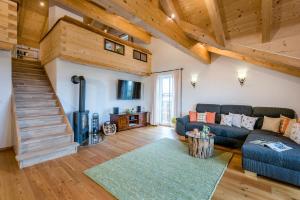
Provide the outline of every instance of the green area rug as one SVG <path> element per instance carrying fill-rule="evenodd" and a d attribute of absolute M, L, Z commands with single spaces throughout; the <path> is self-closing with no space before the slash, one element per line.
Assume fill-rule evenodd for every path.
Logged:
<path fill-rule="evenodd" d="M 220 151 L 215 151 L 214 157 L 207 159 L 201 159 L 192 157 L 188 155 L 188 150 L 187 145 L 178 141 L 170 139 L 163 139 L 156 142 L 122 155 L 118 157 L 89 169 L 85 171 L 85 174 L 108 191 L 117 198 L 121 200 L 201 200 L 206 200 L 211 198 L 218 183 L 227 167 L 227 165 L 232 156 L 232 153 Z"/>

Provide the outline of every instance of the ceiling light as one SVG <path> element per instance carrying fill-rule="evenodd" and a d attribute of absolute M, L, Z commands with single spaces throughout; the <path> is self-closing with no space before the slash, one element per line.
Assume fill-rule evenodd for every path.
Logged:
<path fill-rule="evenodd" d="M 45 6 L 45 2 L 41 1 L 40 2 L 40 6 L 43 7 Z"/>
<path fill-rule="evenodd" d="M 175 19 L 175 14 L 173 12 L 171 15 L 171 19 Z"/>

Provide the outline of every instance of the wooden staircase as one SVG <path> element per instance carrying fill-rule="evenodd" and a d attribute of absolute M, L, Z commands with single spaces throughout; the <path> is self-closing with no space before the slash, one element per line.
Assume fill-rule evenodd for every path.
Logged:
<path fill-rule="evenodd" d="M 56 96 L 44 69 L 39 62 L 12 59 L 13 66 L 12 75 L 13 84 L 12 109 L 13 119 L 15 123 L 13 124 L 15 143 L 14 148 L 16 153 L 16 157 L 20 168 L 26 167 L 49 160 L 72 154 L 77 152 L 78 144 L 74 142 L 74 137 L 72 129 L 66 116 L 59 100 Z"/>

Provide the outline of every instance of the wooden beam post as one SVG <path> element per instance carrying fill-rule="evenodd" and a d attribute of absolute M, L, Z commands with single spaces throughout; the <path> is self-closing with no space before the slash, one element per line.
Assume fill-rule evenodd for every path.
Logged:
<path fill-rule="evenodd" d="M 100 7 L 92 3 L 85 0 L 53 0 L 58 4 L 60 4 L 80 13 L 85 16 L 91 18 L 96 21 L 120 31 L 138 39 L 148 44 L 151 42 L 151 35 L 147 32 L 139 27 L 131 23 L 127 20 L 121 17 L 114 14 L 109 13 Z"/>
<path fill-rule="evenodd" d="M 152 5 L 150 1 L 130 0 L 125 1 L 115 0 L 92 0 L 96 3 L 113 12 L 118 14 L 132 22 L 137 23 L 141 26 L 148 30 L 151 34 L 164 40 L 175 47 L 180 49 L 190 54 L 196 58 L 206 63 L 210 63 L 211 61 L 210 54 L 204 46 L 200 43 L 186 36 L 179 26 L 162 11 L 158 8 Z"/>
<path fill-rule="evenodd" d="M 217 0 L 205 0 L 205 2 L 208 12 L 209 16 L 215 35 L 217 41 L 220 45 L 225 46 L 225 35 L 223 27 L 223 25 L 220 13 L 219 6 Z"/>
<path fill-rule="evenodd" d="M 268 42 L 271 40 L 272 22 L 272 0 L 262 0 L 261 3 L 261 7 L 262 25 L 262 41 L 263 43 Z"/>

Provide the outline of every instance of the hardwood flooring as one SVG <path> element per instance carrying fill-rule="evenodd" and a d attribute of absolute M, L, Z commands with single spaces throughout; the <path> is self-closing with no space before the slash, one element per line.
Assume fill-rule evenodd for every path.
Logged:
<path fill-rule="evenodd" d="M 114 199 L 112 195 L 106 191 L 83 174 L 83 171 L 93 166 L 111 159 L 124 153 L 159 139 L 167 137 L 170 138 L 179 139 L 173 129 L 165 127 L 147 127 L 145 128 L 135 129 L 118 133 L 117 135 L 106 137 L 102 143 L 93 146 L 80 148 L 77 154 L 50 161 L 20 170 L 19 169 L 12 150 L 5 150 L 0 152 L 0 200 L 13 200 L 17 199 L 28 200 L 54 200 L 58 199 L 62 200 L 85 199 L 94 200 L 94 199 L 107 200 Z M 231 161 L 213 196 L 214 200 L 251 200 L 256 199 L 273 200 L 277 200 L 281 199 L 286 200 L 300 200 L 300 188 L 285 184 L 261 177 L 249 177 L 244 174 L 241 167 L 241 155 L 239 150 L 234 150 L 218 147 L 233 152 L 234 156 Z"/>

